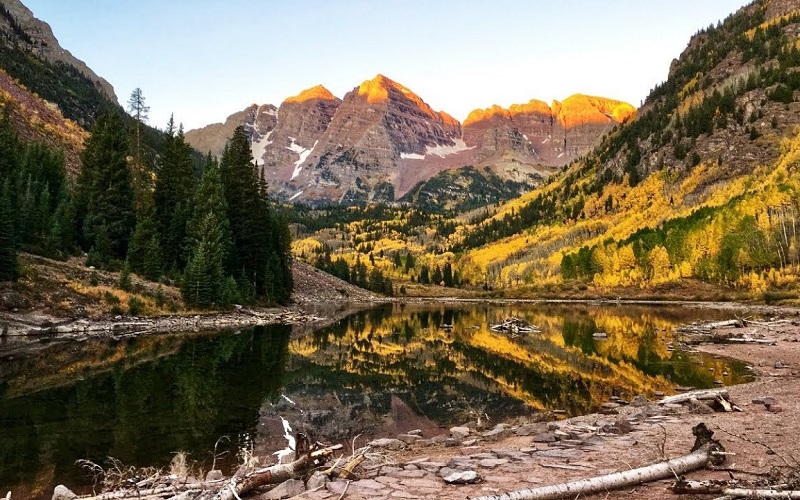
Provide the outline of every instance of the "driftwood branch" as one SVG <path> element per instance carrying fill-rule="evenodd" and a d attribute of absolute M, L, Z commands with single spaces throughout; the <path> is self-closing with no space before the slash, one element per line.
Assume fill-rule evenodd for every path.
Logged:
<path fill-rule="evenodd" d="M 229 480 L 229 488 L 222 490 L 214 500 L 233 500 L 242 495 L 269 484 L 277 484 L 297 477 L 313 466 L 328 458 L 334 450 L 341 449 L 341 444 L 304 454 L 299 459 L 287 464 L 278 464 L 249 473 L 242 478 L 233 477 Z"/>
<path fill-rule="evenodd" d="M 647 466 L 626 471 L 553 485 L 517 491 L 494 496 L 479 497 L 472 500 L 552 500 L 566 498 L 574 498 L 580 495 L 612 490 L 644 483 L 679 475 L 711 465 L 717 465 L 724 461 L 724 456 L 717 453 L 725 451 L 720 444 L 710 438 L 713 433 L 701 423 L 692 430 L 697 438 L 693 451 L 687 455 Z"/>
<path fill-rule="evenodd" d="M 731 486 L 728 482 L 706 481 L 688 481 L 682 480 L 677 482 L 670 488 L 674 493 L 683 494 L 720 494 L 730 498 L 757 498 L 770 499 L 774 498 L 785 499 L 800 499 L 800 491 L 791 491 L 781 488 L 788 485 L 777 485 L 770 488 L 740 488 Z"/>
<path fill-rule="evenodd" d="M 734 488 L 729 488 L 722 491 L 723 495 L 734 498 L 751 498 L 756 499 L 760 498 L 765 499 L 800 499 L 800 491 L 772 490 L 774 489 L 756 489 Z"/>
<path fill-rule="evenodd" d="M 287 464 L 278 464 L 257 470 L 239 477 L 235 476 L 229 479 L 155 487 L 151 489 L 120 490 L 89 497 L 84 497 L 80 500 L 120 500 L 135 499 L 140 500 L 165 498 L 188 492 L 202 493 L 204 498 L 212 498 L 216 500 L 233 500 L 262 486 L 281 483 L 289 479 L 296 478 L 314 466 L 318 465 L 329 457 L 336 450 L 341 449 L 343 445 L 335 445 L 326 448 L 303 454 L 299 459 Z"/>
<path fill-rule="evenodd" d="M 702 390 L 684 393 L 666 397 L 658 401 L 658 405 L 675 404 L 679 404 L 687 402 L 693 399 L 702 400 L 715 400 L 720 397 L 729 400 L 729 392 L 725 389 L 709 389 L 707 390 Z"/>

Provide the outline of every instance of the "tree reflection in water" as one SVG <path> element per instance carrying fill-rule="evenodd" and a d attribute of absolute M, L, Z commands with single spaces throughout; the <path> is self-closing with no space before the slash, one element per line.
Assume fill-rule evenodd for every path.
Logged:
<path fill-rule="evenodd" d="M 585 305 L 392 305 L 351 315 L 320 331 L 291 340 L 289 327 L 258 328 L 245 331 L 154 336 L 114 341 L 94 339 L 78 344 L 54 344 L 30 356 L 5 357 L 0 372 L 0 484 L 12 487 L 12 496 L 49 498 L 56 480 L 79 485 L 83 478 L 73 462 L 81 457 L 101 463 L 110 455 L 130 465 L 166 465 L 176 450 L 189 452 L 191 460 L 209 465 L 217 438 L 228 436 L 228 463 L 235 461 L 234 451 L 254 438 L 265 450 L 280 442 L 282 431 L 271 428 L 284 415 L 298 429 L 320 440 L 349 440 L 357 434 L 374 435 L 400 429 L 405 425 L 428 425 L 432 429 L 481 417 L 493 423 L 557 408 L 571 414 L 593 411 L 613 394 L 627 399 L 641 393 L 652 397 L 656 391 L 670 392 L 675 386 L 709 387 L 719 378 L 726 384 L 742 382 L 743 364 L 670 350 L 674 325 L 697 319 L 717 319 L 713 312 L 672 308 L 600 307 Z M 538 326 L 541 332 L 514 336 L 490 330 L 489 326 L 513 315 Z M 596 332 L 606 332 L 606 340 L 594 339 Z"/>

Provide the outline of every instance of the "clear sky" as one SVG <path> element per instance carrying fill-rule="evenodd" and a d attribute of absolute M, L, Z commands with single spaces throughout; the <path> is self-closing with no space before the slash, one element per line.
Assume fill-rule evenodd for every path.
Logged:
<path fill-rule="evenodd" d="M 111 83 L 124 106 L 133 88 L 140 87 L 150 108 L 150 124 L 163 129 L 171 112 L 188 130 L 221 120 L 252 103 L 279 105 L 285 98 L 320 83 L 339 97 L 380 72 L 408 87 L 436 109 L 445 111 L 462 121 L 472 109 L 526 102 L 533 98 L 550 102 L 578 92 L 620 99 L 638 106 L 652 87 L 666 79 L 670 63 L 685 48 L 690 36 L 749 2 L 737 0 L 441 0 L 21 0 L 39 18 L 50 24 L 59 43 Z"/>

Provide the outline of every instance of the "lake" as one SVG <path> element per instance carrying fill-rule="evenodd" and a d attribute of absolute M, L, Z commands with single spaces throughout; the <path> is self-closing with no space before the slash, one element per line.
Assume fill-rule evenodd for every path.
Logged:
<path fill-rule="evenodd" d="M 59 481 L 86 492 L 92 483 L 74 461 L 84 458 L 103 465 L 108 456 L 132 466 L 167 466 L 177 450 L 188 453 L 189 460 L 208 471 L 214 461 L 225 470 L 237 464 L 237 451 L 249 448 L 266 455 L 285 446 L 280 418 L 286 418 L 298 430 L 322 442 L 347 442 L 359 434 L 360 444 L 373 436 L 389 436 L 419 427 L 429 436 L 446 431 L 446 427 L 478 419 L 490 425 L 503 421 L 524 421 L 592 412 L 613 396 L 628 400 L 638 394 L 672 393 L 677 386 L 707 387 L 745 382 L 749 373 L 741 362 L 688 353 L 673 348 L 673 330 L 678 324 L 699 319 L 729 319 L 730 312 L 672 306 L 602 306 L 582 304 L 429 305 L 391 304 L 351 315 L 321 330 L 299 335 L 286 326 L 261 327 L 239 331 L 203 332 L 63 343 L 43 338 L 34 349 L 12 352 L 9 344 L 0 344 L 0 487 L 13 490 L 12 498 L 49 498 Z M 535 332 L 513 334 L 493 331 L 490 326 L 514 316 L 538 328 Z"/>

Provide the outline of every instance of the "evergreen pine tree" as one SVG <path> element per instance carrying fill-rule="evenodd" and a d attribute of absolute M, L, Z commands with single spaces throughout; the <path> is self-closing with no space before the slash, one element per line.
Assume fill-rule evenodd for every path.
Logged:
<path fill-rule="evenodd" d="M 207 308 L 221 302 L 224 292 L 230 292 L 223 287 L 225 283 L 222 262 L 222 233 L 218 220 L 213 213 L 209 213 L 204 219 L 199 228 L 200 239 L 187 265 L 182 286 L 182 294 L 186 303 L 195 307 Z"/>
<path fill-rule="evenodd" d="M 73 253 L 77 245 L 77 239 L 74 227 L 75 221 L 75 207 L 72 195 L 69 189 L 64 188 L 59 196 L 59 200 L 53 215 L 46 245 L 50 254 L 57 256 L 61 256 Z"/>
<path fill-rule="evenodd" d="M 233 255 L 234 268 L 230 269 L 231 274 L 237 276 L 242 286 L 252 289 L 254 298 L 266 296 L 266 281 L 267 263 L 270 250 L 274 250 L 275 234 L 271 226 L 272 220 L 268 203 L 258 171 L 253 162 L 249 140 L 242 126 L 236 128 L 230 141 L 223 153 L 220 168 L 226 200 L 228 205 L 228 217 L 230 225 L 234 250 Z"/>
<path fill-rule="evenodd" d="M 119 278 L 118 285 L 119 288 L 125 291 L 132 291 L 132 283 L 131 270 L 129 262 L 125 261 Z"/>
<path fill-rule="evenodd" d="M 431 283 L 437 285 L 441 284 L 443 280 L 442 272 L 439 266 L 435 266 L 433 271 L 431 275 Z"/>
<path fill-rule="evenodd" d="M 419 276 L 419 283 L 424 284 L 430 284 L 429 268 L 427 265 L 423 265 L 421 268 Z"/>
<path fill-rule="evenodd" d="M 158 279 L 162 272 L 162 251 L 160 243 L 160 238 L 154 218 L 154 209 L 152 204 L 146 204 L 142 209 L 135 228 L 132 234 L 128 250 L 127 261 L 130 265 L 131 270 L 152 280 Z"/>
<path fill-rule="evenodd" d="M 95 252 L 108 252 L 108 255 L 97 255 L 97 261 L 106 264 L 113 259 L 124 259 L 126 255 L 130 236 L 135 224 L 132 176 L 126 160 L 127 152 L 127 143 L 125 131 L 120 117 L 114 113 L 107 113 L 98 118 L 82 154 L 83 167 L 79 177 L 76 191 L 77 213 L 83 232 L 83 242 L 85 247 L 94 248 Z M 105 233 L 106 242 L 98 244 L 101 228 Z"/>
<path fill-rule="evenodd" d="M 15 281 L 18 277 L 17 249 L 14 212 L 11 201 L 10 186 L 7 178 L 0 193 L 0 281 Z"/>
<path fill-rule="evenodd" d="M 413 256 L 410 252 L 406 255 L 405 266 L 405 272 L 408 273 L 415 267 L 415 261 Z"/>
<path fill-rule="evenodd" d="M 8 116 L 8 104 L 0 112 L 0 179 L 9 179 L 16 172 L 20 153 L 20 144 L 16 134 L 13 129 Z"/>
<path fill-rule="evenodd" d="M 443 268 L 443 274 L 442 281 L 444 282 L 444 286 L 449 287 L 453 287 L 453 281 L 452 266 L 448 261 Z"/>
<path fill-rule="evenodd" d="M 215 162 L 209 156 L 202 180 L 195 194 L 192 204 L 193 208 L 191 217 L 187 223 L 187 235 L 184 247 L 184 253 L 187 257 L 187 264 L 184 275 L 182 293 L 185 302 L 190 305 L 203 308 L 210 307 L 214 304 L 228 305 L 241 298 L 235 281 L 230 276 L 226 277 L 225 264 L 231 251 L 231 239 L 227 213 L 227 204 L 224 194 L 220 171 Z"/>
<path fill-rule="evenodd" d="M 186 223 L 191 214 L 190 202 L 195 186 L 195 179 L 192 164 L 191 147 L 186 143 L 181 126 L 175 135 L 172 117 L 165 133 L 165 141 L 161 151 L 161 162 L 153 195 L 155 206 L 155 218 L 159 229 L 164 262 L 167 266 L 175 264 L 181 269 L 185 263 L 182 247 L 186 234 Z"/>

